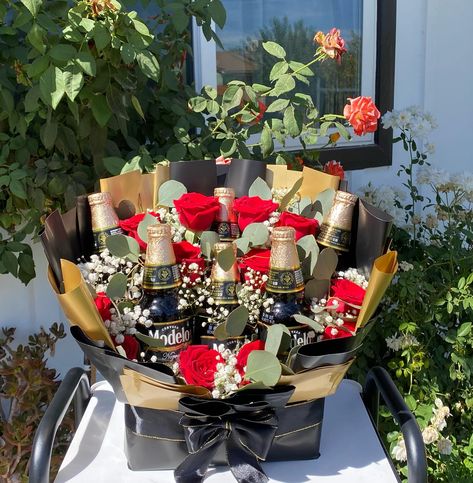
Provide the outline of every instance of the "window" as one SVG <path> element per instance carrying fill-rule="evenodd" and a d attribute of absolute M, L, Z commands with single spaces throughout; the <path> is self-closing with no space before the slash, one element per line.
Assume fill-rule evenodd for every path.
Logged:
<path fill-rule="evenodd" d="M 290 59 L 304 62 L 311 59 L 314 51 L 313 36 L 317 30 L 327 31 L 334 26 L 341 29 L 348 48 L 340 66 L 326 62 L 316 66 L 314 79 L 305 91 L 313 97 L 316 106 L 324 113 L 341 113 L 348 97 L 368 95 L 374 98 L 381 112 L 392 109 L 393 97 L 396 0 L 290 0 L 222 0 L 227 12 L 227 23 L 223 30 L 216 29 L 225 49 L 220 48 L 213 42 L 207 42 L 198 28 L 194 25 L 194 67 L 196 88 L 209 84 L 215 86 L 221 91 L 229 80 L 238 79 L 247 82 L 266 82 L 272 60 L 263 54 L 262 41 L 273 40 L 284 46 Z M 377 134 L 353 140 L 336 148 L 321 150 L 321 160 L 337 159 L 343 162 L 348 170 L 391 164 L 391 134 L 382 128 Z M 293 150 L 297 145 L 289 145 Z"/>

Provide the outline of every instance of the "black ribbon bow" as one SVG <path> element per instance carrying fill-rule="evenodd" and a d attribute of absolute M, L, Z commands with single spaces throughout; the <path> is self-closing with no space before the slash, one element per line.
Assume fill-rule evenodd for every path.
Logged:
<path fill-rule="evenodd" d="M 185 413 L 180 422 L 183 427 L 189 454 L 174 472 L 176 483 L 201 483 L 219 447 L 225 444 L 227 458 L 231 471 L 238 483 L 265 483 L 269 480 L 260 465 L 258 460 L 264 460 L 270 448 L 278 426 L 276 410 L 285 406 L 289 400 L 294 390 L 294 386 L 284 386 L 269 390 L 249 390 L 240 392 L 225 400 L 207 400 L 194 397 L 185 397 L 180 400 L 180 407 Z"/>

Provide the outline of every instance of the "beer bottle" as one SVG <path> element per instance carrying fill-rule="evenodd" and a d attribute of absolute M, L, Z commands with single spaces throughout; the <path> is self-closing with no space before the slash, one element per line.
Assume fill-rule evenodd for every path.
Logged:
<path fill-rule="evenodd" d="M 316 337 L 315 333 L 311 327 L 296 322 L 292 315 L 301 313 L 303 309 L 303 297 L 304 283 L 295 241 L 295 231 L 293 227 L 274 227 L 272 234 L 272 242 L 270 260 L 270 268 L 266 285 L 266 291 L 274 302 L 268 310 L 263 308 L 260 317 L 260 338 L 265 339 L 266 327 L 275 324 L 282 324 L 287 326 L 291 334 L 293 346 L 315 342 Z"/>
<path fill-rule="evenodd" d="M 232 188 L 222 187 L 214 189 L 214 196 L 218 198 L 220 207 L 220 209 L 213 227 L 213 230 L 219 234 L 221 241 L 230 241 L 239 237 L 240 233 L 236 218 L 235 212 L 233 210 L 233 205 L 235 197 L 235 193 Z"/>
<path fill-rule="evenodd" d="M 206 304 L 206 309 L 210 309 L 214 314 L 220 314 L 216 322 L 210 320 L 212 314 L 207 313 L 199 318 L 200 343 L 215 349 L 222 343 L 226 348 L 233 350 L 244 343 L 245 338 L 250 338 L 251 331 L 248 325 L 241 336 L 227 338 L 226 340 L 220 341 L 214 336 L 214 332 L 220 323 L 224 322 L 231 311 L 238 307 L 238 297 L 236 291 L 236 287 L 240 280 L 239 269 L 236 261 L 228 271 L 223 270 L 215 259 L 212 266 L 211 273 L 210 298 L 212 303 Z M 235 244 L 226 242 L 219 242 L 214 245 L 215 258 L 219 252 L 232 246 L 236 255 L 237 248 Z"/>
<path fill-rule="evenodd" d="M 88 195 L 88 200 L 91 211 L 91 218 L 94 243 L 94 249 L 97 254 L 106 248 L 106 238 L 111 235 L 122 234 L 123 232 L 119 225 L 119 219 L 114 209 L 112 202 L 111 194 L 107 192 L 101 192 Z"/>
<path fill-rule="evenodd" d="M 192 341 L 192 329 L 190 319 L 179 307 L 179 287 L 182 283 L 171 240 L 171 226 L 164 224 L 155 224 L 147 227 L 148 238 L 143 279 L 143 296 L 140 302 L 142 310 L 148 309 L 150 313 L 148 317 L 152 322 L 151 327 L 146 327 L 141 324 L 137 324 L 136 328 L 144 334 L 160 340 L 164 344 L 160 347 L 151 347 L 147 348 L 156 356 L 158 362 L 171 364 L 175 361 L 181 351 L 185 349 Z"/>

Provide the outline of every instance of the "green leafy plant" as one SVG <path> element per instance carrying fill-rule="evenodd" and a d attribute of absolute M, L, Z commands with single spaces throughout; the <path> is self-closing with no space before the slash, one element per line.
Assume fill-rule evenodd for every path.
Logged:
<path fill-rule="evenodd" d="M 28 481 L 28 462 L 36 429 L 56 391 L 58 383 L 56 370 L 47 367 L 47 353 L 53 353 L 56 343 L 65 336 L 63 325 L 53 324 L 48 332 L 43 329 L 38 333 L 30 336 L 27 345 L 13 346 L 15 332 L 15 328 L 4 328 L 0 337 L 0 481 L 9 482 Z M 55 441 L 51 470 L 53 476 L 57 471 L 63 454 L 67 448 L 74 422 L 69 414 L 61 426 Z"/>

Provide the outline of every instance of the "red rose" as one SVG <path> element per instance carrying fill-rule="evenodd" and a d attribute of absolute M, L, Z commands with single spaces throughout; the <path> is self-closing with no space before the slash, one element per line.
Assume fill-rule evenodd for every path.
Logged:
<path fill-rule="evenodd" d="M 262 249 L 254 248 L 242 257 L 240 261 L 240 270 L 244 272 L 249 269 L 259 272 L 263 274 L 267 274 L 269 270 L 270 249 Z"/>
<path fill-rule="evenodd" d="M 263 200 L 258 196 L 249 197 L 248 196 L 244 196 L 234 201 L 234 209 L 238 214 L 238 224 L 242 232 L 250 223 L 262 222 L 267 220 L 272 212 L 276 211 L 279 205 L 271 200 Z"/>
<path fill-rule="evenodd" d="M 219 205 L 218 198 L 211 196 L 206 196 L 199 193 L 184 193 L 179 199 L 174 201 L 174 205 L 179 215 L 179 219 L 183 226 L 193 231 L 198 232 L 204 231 L 210 228 L 219 210 Z"/>
<path fill-rule="evenodd" d="M 316 235 L 319 229 L 319 222 L 315 219 L 307 218 L 303 216 L 296 214 L 288 212 L 283 212 L 280 217 L 277 226 L 286 226 L 293 227 L 296 231 L 296 240 L 298 240 L 304 236 L 309 235 Z"/>
<path fill-rule="evenodd" d="M 331 339 L 343 338 L 347 337 L 351 337 L 353 334 L 341 328 L 331 327 L 325 327 L 324 333 L 322 336 L 322 340 Z M 345 322 L 343 325 L 351 332 L 355 332 L 356 328 L 356 324 L 354 323 Z"/>
<path fill-rule="evenodd" d="M 314 42 L 320 45 L 320 49 L 329 57 L 333 59 L 336 59 L 338 63 L 341 63 L 341 58 L 343 54 L 347 52 L 344 39 L 340 35 L 340 29 L 332 28 L 326 35 L 322 31 L 317 32 L 314 38 Z"/>
<path fill-rule="evenodd" d="M 245 368 L 247 364 L 248 357 L 251 352 L 255 350 L 264 350 L 265 344 L 262 340 L 257 340 L 245 344 L 242 346 L 237 355 L 237 360 L 236 367 L 242 377 L 244 376 L 245 372 Z"/>
<path fill-rule="evenodd" d="M 357 306 L 361 306 L 366 292 L 363 288 L 351 281 L 346 279 L 340 278 L 342 279 L 336 279 L 332 281 L 331 290 L 331 295 L 339 299 L 348 304 Z"/>
<path fill-rule="evenodd" d="M 124 335 L 124 341 L 120 344 L 115 344 L 121 346 L 124 350 L 128 359 L 131 360 L 138 360 L 138 354 L 140 349 L 140 345 L 138 341 L 134 336 L 130 335 Z"/>
<path fill-rule="evenodd" d="M 110 298 L 108 298 L 104 292 L 98 292 L 96 297 L 94 301 L 97 308 L 101 316 L 103 321 L 110 320 L 111 320 L 111 316 L 110 309 L 112 305 Z"/>
<path fill-rule="evenodd" d="M 267 107 L 262 101 L 258 101 L 258 111 L 256 112 L 252 111 L 252 113 L 256 115 L 256 116 L 252 124 L 256 124 L 260 122 L 263 118 L 265 111 L 266 113 Z"/>
<path fill-rule="evenodd" d="M 189 259 L 194 259 L 200 256 L 201 252 L 200 247 L 194 245 L 187 241 L 183 241 L 181 242 L 173 243 L 173 248 L 177 263 L 180 263 Z"/>
<path fill-rule="evenodd" d="M 204 345 L 192 345 L 180 353 L 179 358 L 179 368 L 181 373 L 187 384 L 202 386 L 212 390 L 214 386 L 214 380 L 217 364 L 225 362 L 219 352 Z"/>
<path fill-rule="evenodd" d="M 360 96 L 356 98 L 348 98 L 349 104 L 345 105 L 343 113 L 345 117 L 353 127 L 356 135 L 360 136 L 370 132 L 376 132 L 378 125 L 378 120 L 380 117 L 380 112 L 375 105 L 371 98 L 371 97 Z"/>
<path fill-rule="evenodd" d="M 119 224 L 123 231 L 129 236 L 135 239 L 139 243 L 141 250 L 146 251 L 147 243 L 142 240 L 139 236 L 137 232 L 138 226 L 143 219 L 146 213 L 140 213 L 129 218 L 125 220 L 120 220 Z M 147 212 L 153 216 L 159 221 L 161 220 L 160 215 L 154 212 Z"/>
<path fill-rule="evenodd" d="M 340 162 L 333 160 L 331 160 L 326 163 L 323 168 L 323 171 L 328 174 L 335 176 L 338 176 L 342 181 L 345 177 L 345 173 L 343 168 Z"/>

